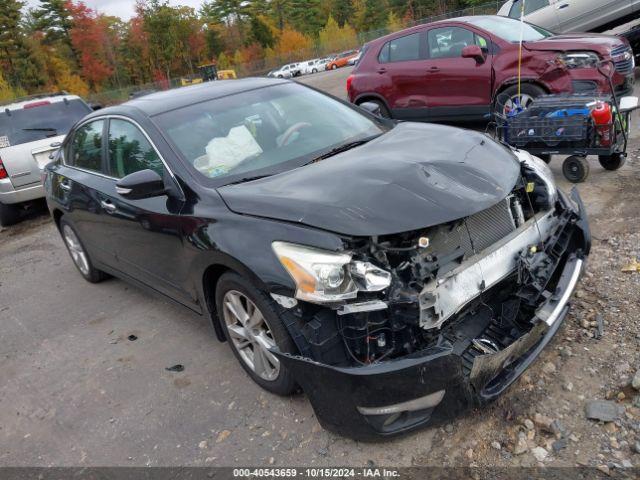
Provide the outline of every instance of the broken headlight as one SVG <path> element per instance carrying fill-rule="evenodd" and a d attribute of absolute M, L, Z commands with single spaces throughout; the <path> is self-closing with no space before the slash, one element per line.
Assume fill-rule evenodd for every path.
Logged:
<path fill-rule="evenodd" d="M 515 152 L 519 160 L 545 185 L 547 193 L 547 199 L 549 207 L 555 204 L 558 198 L 558 194 L 552 171 L 546 163 L 539 158 L 534 156 L 523 150 L 516 150 Z"/>
<path fill-rule="evenodd" d="M 295 298 L 315 303 L 334 303 L 355 298 L 359 291 L 379 291 L 389 287 L 392 275 L 368 262 L 354 261 L 350 253 L 340 252 L 332 252 L 305 246 L 283 242 L 273 242 L 272 247 L 280 262 L 295 282 L 296 286 Z"/>
<path fill-rule="evenodd" d="M 591 68 L 595 68 L 600 60 L 597 54 L 593 52 L 584 51 L 580 52 L 574 52 L 562 54 L 557 57 L 557 61 L 562 65 L 569 69 Z"/>

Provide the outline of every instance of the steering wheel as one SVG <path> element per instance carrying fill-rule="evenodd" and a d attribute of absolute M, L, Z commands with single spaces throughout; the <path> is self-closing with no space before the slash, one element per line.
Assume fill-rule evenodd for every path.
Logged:
<path fill-rule="evenodd" d="M 288 128 L 280 138 L 278 142 L 278 147 L 281 147 L 289 145 L 293 137 L 294 133 L 303 128 L 307 128 L 313 126 L 307 122 L 298 122 Z"/>

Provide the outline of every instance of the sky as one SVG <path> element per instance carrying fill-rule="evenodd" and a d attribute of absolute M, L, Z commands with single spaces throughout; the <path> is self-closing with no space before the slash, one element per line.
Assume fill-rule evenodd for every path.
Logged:
<path fill-rule="evenodd" d="M 117 16 L 126 21 L 134 15 L 135 0 L 84 0 L 85 4 L 101 13 L 114 16 Z M 194 8 L 197 10 L 203 2 L 203 0 L 170 0 L 170 4 L 174 6 L 181 5 L 189 6 Z M 38 5 L 38 0 L 26 0 L 27 7 L 34 7 Z"/>

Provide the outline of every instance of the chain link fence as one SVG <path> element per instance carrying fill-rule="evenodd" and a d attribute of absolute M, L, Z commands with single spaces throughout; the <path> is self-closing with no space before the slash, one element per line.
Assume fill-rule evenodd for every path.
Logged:
<path fill-rule="evenodd" d="M 311 48 L 293 51 L 286 54 L 232 66 L 238 77 L 255 76 L 265 75 L 270 71 L 288 63 L 295 63 L 310 59 L 326 57 L 340 52 L 336 51 L 328 51 L 326 46 L 317 45 Z M 182 79 L 188 76 L 172 78 L 168 81 L 153 82 L 141 85 L 134 85 L 118 89 L 89 94 L 89 101 L 94 104 L 111 105 L 123 102 L 129 99 L 133 96 L 169 88 L 176 88 L 182 86 Z M 482 15 L 495 15 L 505 0 L 493 0 L 487 3 L 462 9 L 449 11 L 441 14 L 429 16 L 405 23 L 402 28 L 408 28 L 441 20 L 465 16 Z M 340 51 L 344 51 L 358 48 L 370 41 L 394 32 L 386 28 L 358 33 L 353 39 L 340 45 Z"/>

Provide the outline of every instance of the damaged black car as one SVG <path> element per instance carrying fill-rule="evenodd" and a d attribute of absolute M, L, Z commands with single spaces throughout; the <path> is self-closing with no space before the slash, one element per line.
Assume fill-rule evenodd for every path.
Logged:
<path fill-rule="evenodd" d="M 590 236 L 584 207 L 575 189 L 569 196 L 557 189 L 547 164 L 529 154 L 506 147 L 477 132 L 438 125 L 394 122 L 357 107 L 296 83 L 272 78 L 209 83 L 150 95 L 92 113 L 73 128 L 54 161 L 44 170 L 48 206 L 76 267 L 85 279 L 94 283 L 115 275 L 209 317 L 219 340 L 227 342 L 247 374 L 265 390 L 284 395 L 303 389 L 323 427 L 353 438 L 371 440 L 435 424 L 495 399 L 531 364 L 561 326 L 590 248 Z"/>

